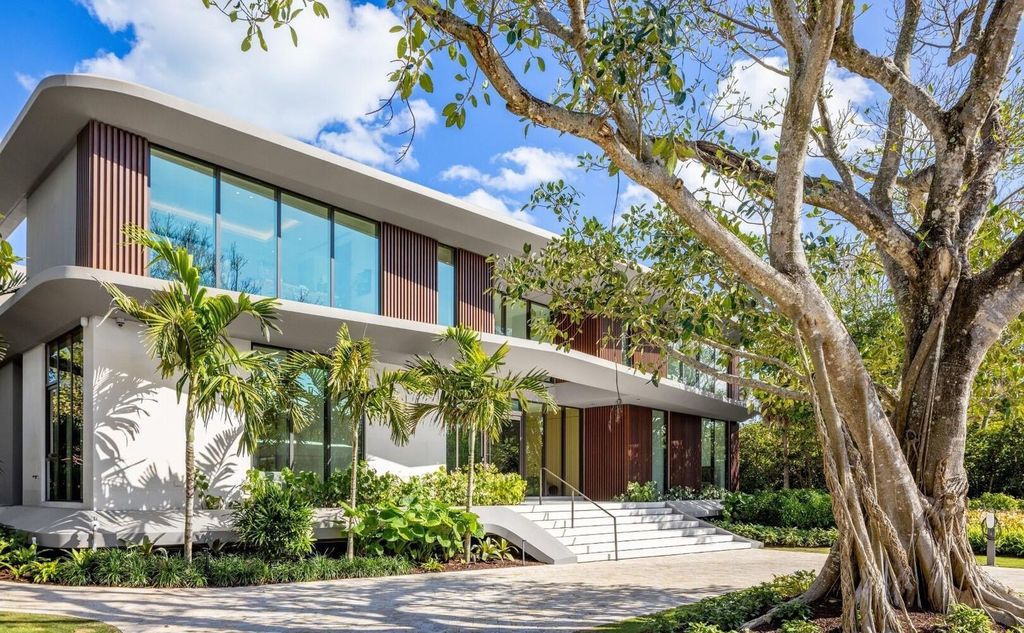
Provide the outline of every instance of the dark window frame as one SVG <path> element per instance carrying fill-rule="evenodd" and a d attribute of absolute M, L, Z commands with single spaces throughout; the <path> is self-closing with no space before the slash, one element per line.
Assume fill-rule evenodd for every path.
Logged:
<path fill-rule="evenodd" d="M 46 453 L 44 461 L 45 465 L 45 501 L 57 503 L 82 503 L 84 499 L 84 462 L 85 456 L 84 445 L 85 441 L 84 418 L 84 367 L 85 363 L 84 330 L 81 326 L 77 326 L 50 341 L 44 347 L 45 357 L 43 371 L 43 380 L 45 404 L 45 441 Z M 72 352 L 71 362 L 76 341 L 82 348 L 82 365 L 79 369 L 78 380 L 80 384 L 79 399 L 77 406 L 77 416 L 83 426 L 78 439 L 80 464 L 76 468 L 74 464 L 69 465 L 65 481 L 54 481 L 57 470 L 55 465 L 60 456 L 55 449 L 57 439 L 53 435 L 55 421 L 51 394 L 57 393 L 57 407 L 60 408 L 61 374 L 59 353 L 55 380 L 51 382 L 49 378 L 51 351 L 56 346 L 58 350 L 67 347 Z M 72 460 L 74 455 L 74 435 L 73 424 L 66 424 L 65 437 Z M 57 486 L 63 486 L 63 494 L 56 494 L 58 490 Z M 71 391 L 74 395 L 74 379 L 72 379 Z M 77 470 L 77 490 L 74 481 Z"/>

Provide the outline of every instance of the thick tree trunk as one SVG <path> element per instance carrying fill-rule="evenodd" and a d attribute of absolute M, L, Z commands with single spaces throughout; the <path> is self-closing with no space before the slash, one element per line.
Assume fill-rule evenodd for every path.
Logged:
<path fill-rule="evenodd" d="M 963 459 L 967 406 L 975 373 L 984 353 L 960 335 L 932 337 L 935 350 L 923 352 L 925 371 L 917 371 L 918 383 L 903 391 L 911 400 L 900 406 L 906 418 L 893 423 L 886 417 L 856 348 L 838 319 L 824 302 L 796 321 L 812 366 L 815 404 L 824 451 L 825 472 L 840 537 L 818 582 L 803 599 L 813 601 L 832 591 L 842 595 L 844 631 L 892 631 L 907 626 L 903 610 L 914 608 L 943 612 L 958 602 L 985 609 L 997 622 L 1011 626 L 1024 620 L 1024 602 L 1009 589 L 985 575 L 977 565 L 966 537 L 966 476 Z M 906 429 L 904 438 L 897 437 L 897 428 Z M 957 323 L 954 332 L 965 332 L 963 324 Z"/>
<path fill-rule="evenodd" d="M 183 542 L 184 550 L 184 560 L 191 563 L 193 550 L 193 526 L 195 483 L 195 435 L 194 428 L 195 424 L 193 408 L 193 399 L 194 387 L 190 385 L 186 404 L 185 423 L 185 497 Z"/>

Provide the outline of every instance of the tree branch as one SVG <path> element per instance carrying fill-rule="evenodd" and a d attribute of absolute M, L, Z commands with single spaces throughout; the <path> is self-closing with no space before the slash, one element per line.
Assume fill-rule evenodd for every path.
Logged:
<path fill-rule="evenodd" d="M 962 138 L 971 139 L 977 133 L 998 98 L 1005 79 L 1014 48 L 1024 6 L 1024 0 L 1005 0 L 996 2 L 976 52 L 976 60 L 972 67 L 970 81 L 953 111 L 959 113 L 959 120 L 963 128 Z"/>
<path fill-rule="evenodd" d="M 742 388 L 757 390 L 793 400 L 810 402 L 812 396 L 807 392 L 790 389 L 758 380 L 724 372 L 717 368 L 702 362 L 670 347 L 666 347 L 668 355 L 694 370 L 717 379 Z"/>

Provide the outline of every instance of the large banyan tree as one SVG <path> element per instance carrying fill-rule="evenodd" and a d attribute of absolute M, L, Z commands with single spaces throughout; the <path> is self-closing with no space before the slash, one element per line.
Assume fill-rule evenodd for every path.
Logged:
<path fill-rule="evenodd" d="M 397 100 L 432 90 L 441 72 L 455 94 L 442 113 L 449 125 L 464 126 L 468 112 L 497 96 L 512 115 L 508 124 L 546 128 L 587 141 L 594 147 L 580 162 L 647 189 L 658 202 L 605 223 L 582 217 L 573 188 L 558 182 L 538 190 L 532 202 L 561 212 L 569 229 L 545 251 L 501 263 L 511 293 L 549 293 L 563 329 L 592 311 L 624 321 L 631 345 L 671 355 L 687 340 L 705 339 L 763 368 L 744 379 L 754 388 L 765 377 L 803 376 L 771 393 L 798 398 L 808 394 L 818 418 L 826 476 L 841 537 L 804 601 L 842 593 L 845 630 L 886 631 L 903 628 L 906 607 L 945 611 L 956 601 L 983 608 L 1006 625 L 1024 620 L 1024 601 L 978 569 L 965 536 L 965 439 L 973 380 L 988 351 L 1024 309 L 1024 233 L 1021 229 L 1021 85 L 1014 57 L 1024 0 L 907 0 L 873 6 L 835 0 L 389 0 L 399 17 L 396 81 Z M 857 283 L 834 256 L 845 248 L 847 256 L 875 258 L 881 288 L 899 312 L 898 370 L 888 386 L 873 376 L 838 303 L 833 273 Z M 220 5 L 249 28 L 243 49 L 269 24 L 289 26 L 301 4 L 324 16 L 320 2 L 284 0 Z M 776 363 L 743 347 L 745 327 L 780 328 L 792 362 Z M 783 89 L 766 97 L 737 68 L 780 76 Z M 872 96 L 844 104 L 835 86 L 854 77 Z M 871 246 L 866 255 L 849 248 L 855 242 Z"/>

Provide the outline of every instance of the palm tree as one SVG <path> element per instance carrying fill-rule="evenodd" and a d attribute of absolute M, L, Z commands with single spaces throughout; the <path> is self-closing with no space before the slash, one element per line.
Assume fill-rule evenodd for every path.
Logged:
<path fill-rule="evenodd" d="M 118 311 L 142 324 L 142 338 L 151 357 L 157 361 L 160 374 L 165 379 L 177 378 L 176 393 L 179 404 L 185 393 L 185 479 L 184 556 L 190 562 L 192 555 L 192 526 L 196 477 L 194 437 L 196 420 L 208 421 L 218 407 L 239 415 L 243 418 L 243 443 L 251 450 L 256 438 L 263 434 L 264 412 L 271 401 L 274 384 L 273 364 L 266 352 L 239 352 L 230 341 L 227 329 L 237 319 L 247 314 L 255 320 L 268 340 L 271 330 L 277 331 L 277 299 L 254 300 L 244 293 L 235 298 L 225 294 L 211 295 L 201 284 L 201 272 L 186 249 L 174 246 L 170 241 L 136 226 L 126 226 L 123 231 L 128 241 L 146 247 L 153 255 L 150 265 L 164 267 L 171 280 L 164 289 L 153 291 L 148 302 L 142 303 L 107 281 L 102 284 L 112 298 L 111 312 Z"/>
<path fill-rule="evenodd" d="M 557 405 L 548 391 L 549 376 L 546 371 L 535 369 L 526 373 L 504 374 L 500 372 L 509 349 L 506 341 L 492 354 L 488 355 L 481 344 L 479 334 L 465 326 L 448 327 L 437 342 L 454 342 L 459 353 L 450 365 L 438 361 L 434 356 L 418 357 L 409 367 L 417 375 L 421 393 L 433 395 L 433 401 L 416 403 L 413 418 L 419 421 L 432 412 L 439 422 L 451 428 L 457 433 L 465 432 L 469 437 L 468 471 L 466 498 L 466 512 L 471 511 L 474 486 L 475 446 L 478 433 L 495 440 L 499 439 L 501 430 L 513 414 L 513 401 L 518 401 L 522 410 L 526 410 L 529 396 L 557 411 Z M 465 535 L 465 561 L 470 562 L 471 534 Z"/>
<path fill-rule="evenodd" d="M 411 431 L 411 409 L 399 391 L 399 387 L 414 391 L 418 386 L 413 373 L 400 370 L 384 370 L 374 374 L 375 354 L 372 341 L 367 338 L 352 340 L 347 325 L 343 324 L 338 331 L 334 347 L 326 354 L 311 352 L 291 352 L 283 362 L 281 370 L 282 384 L 279 390 L 286 410 L 292 415 L 293 425 L 300 429 L 306 425 L 317 405 L 317 399 L 303 383 L 308 381 L 308 375 L 325 377 L 326 394 L 336 402 L 331 411 L 349 422 L 352 441 L 349 518 L 347 528 L 347 558 L 354 559 L 354 513 L 357 507 L 360 422 L 364 419 L 369 423 L 381 424 L 390 430 L 392 440 L 399 445 L 408 441 Z"/>
<path fill-rule="evenodd" d="M 25 274 L 15 266 L 22 260 L 14 252 L 12 245 L 6 240 L 0 238 L 0 296 L 13 292 L 26 282 Z M 0 361 L 4 360 L 8 347 L 8 343 L 0 333 Z"/>

